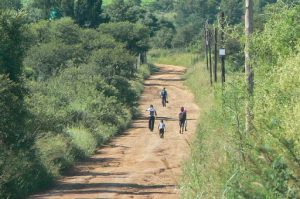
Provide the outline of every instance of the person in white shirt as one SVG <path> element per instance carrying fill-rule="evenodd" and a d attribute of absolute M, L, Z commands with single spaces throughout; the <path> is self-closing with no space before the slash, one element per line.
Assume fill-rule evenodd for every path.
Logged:
<path fill-rule="evenodd" d="M 157 116 L 157 113 L 154 107 L 152 106 L 154 105 L 150 105 L 150 107 L 145 111 L 149 111 L 149 128 L 152 132 L 154 128 L 155 116 Z"/>
<path fill-rule="evenodd" d="M 163 120 L 161 120 L 158 126 L 160 138 L 164 138 L 164 134 L 166 126 L 165 125 Z"/>

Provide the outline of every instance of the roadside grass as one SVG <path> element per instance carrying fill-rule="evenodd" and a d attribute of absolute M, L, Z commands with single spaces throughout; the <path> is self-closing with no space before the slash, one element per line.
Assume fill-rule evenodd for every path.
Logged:
<path fill-rule="evenodd" d="M 196 101 L 199 106 L 201 111 L 195 139 L 191 146 L 191 157 L 185 164 L 182 178 L 180 186 L 182 198 L 222 198 L 224 181 L 228 178 L 227 154 L 230 150 L 229 142 L 222 124 L 222 112 L 217 109 L 218 103 L 215 99 L 216 94 L 214 90 L 218 90 L 221 85 L 217 84 L 215 89 L 210 85 L 209 74 L 205 67 L 205 64 L 201 62 L 197 62 L 197 63 L 188 67 L 188 71 L 186 75 L 186 81 L 185 83 L 194 94 Z"/>
<path fill-rule="evenodd" d="M 87 129 L 83 127 L 71 127 L 73 128 L 68 128 L 66 132 L 70 137 L 72 141 L 72 145 L 73 143 L 77 152 L 78 151 L 77 157 L 84 157 L 92 155 L 95 151 L 97 146 L 97 139 L 95 139 L 95 136 Z"/>
<path fill-rule="evenodd" d="M 172 50 L 166 49 L 154 49 L 150 51 L 149 51 L 148 55 L 150 63 L 155 63 L 166 64 L 182 66 L 189 66 L 194 64 L 198 58 L 200 57 L 195 54 L 181 49 L 170 49 Z"/>

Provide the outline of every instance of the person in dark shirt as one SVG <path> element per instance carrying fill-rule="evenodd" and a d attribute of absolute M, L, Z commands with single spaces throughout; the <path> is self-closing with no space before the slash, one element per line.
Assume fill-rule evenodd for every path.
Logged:
<path fill-rule="evenodd" d="M 179 115 L 179 123 L 180 129 L 179 133 L 182 134 L 184 130 L 184 126 L 185 128 L 186 131 L 186 125 L 185 127 L 187 117 L 187 113 L 185 109 L 183 108 L 185 107 L 181 107 Z"/>
<path fill-rule="evenodd" d="M 149 123 L 148 128 L 149 126 L 150 131 L 153 131 L 154 128 L 155 116 L 157 116 L 157 113 L 154 107 L 152 106 L 154 105 L 150 105 L 150 107 L 145 111 L 149 111 Z"/>
<path fill-rule="evenodd" d="M 160 96 L 162 100 L 162 103 L 163 107 L 166 107 L 166 103 L 168 103 L 167 99 L 168 95 L 168 94 L 165 88 L 164 87 L 160 93 Z"/>

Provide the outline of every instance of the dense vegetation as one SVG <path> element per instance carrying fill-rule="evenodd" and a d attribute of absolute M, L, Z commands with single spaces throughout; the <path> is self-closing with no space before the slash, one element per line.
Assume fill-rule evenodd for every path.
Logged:
<path fill-rule="evenodd" d="M 226 61 L 227 78 L 223 88 L 219 82 L 211 86 L 209 73 L 206 68 L 206 62 L 202 62 L 199 57 L 204 57 L 204 53 L 198 54 L 198 49 L 194 47 L 183 53 L 177 50 L 168 51 L 156 50 L 151 50 L 151 56 L 158 62 L 173 64 L 190 65 L 186 83 L 194 93 L 201 108 L 201 116 L 197 133 L 197 137 L 191 148 L 192 152 L 191 158 L 186 164 L 181 184 L 181 198 L 300 198 L 300 192 L 299 173 L 300 169 L 299 116 L 300 98 L 299 53 L 300 37 L 299 14 L 300 5 L 295 1 L 254 1 L 254 33 L 251 39 L 251 52 L 255 75 L 254 104 L 254 130 L 250 132 L 245 131 L 245 107 L 248 97 L 247 86 L 245 81 L 243 52 L 245 39 L 244 34 L 244 25 L 240 18 L 244 11 L 242 1 L 221 1 L 219 5 L 222 11 L 226 12 L 225 43 L 227 52 Z M 215 27 L 220 28 L 220 24 L 211 17 L 204 17 L 210 20 L 210 28 Z M 207 12 L 208 15 L 215 12 Z M 204 43 L 204 37 L 200 43 Z M 200 50 L 204 49 L 201 44 Z"/>
<path fill-rule="evenodd" d="M 0 121 L 0 198 L 24 198 L 30 193 L 49 186 L 54 180 L 77 161 L 94 153 L 95 149 L 117 133 L 128 127 L 131 119 L 139 114 L 137 110 L 137 101 L 143 88 L 142 82 L 151 72 L 150 65 L 140 65 L 137 59 L 138 53 L 144 55 L 149 48 L 149 39 L 156 29 L 151 29 L 151 23 L 144 22 L 142 16 L 136 16 L 136 20 L 112 20 L 113 16 L 105 15 L 100 1 L 18 1 L 5 0 L 0 3 L 0 103 L 1 116 Z M 136 5 L 140 10 L 143 7 Z"/>
<path fill-rule="evenodd" d="M 198 130 L 198 136 L 192 148 L 192 156 L 190 161 L 186 164 L 184 177 L 181 184 L 182 198 L 300 198 L 300 192 L 299 173 L 300 169 L 299 116 L 300 99 L 299 86 L 300 81 L 299 70 L 299 24 L 300 20 L 298 14 L 300 6 L 290 1 L 280 1 L 256 10 L 255 21 L 255 33 L 251 39 L 252 45 L 251 51 L 255 75 L 254 106 L 254 130 L 250 133 L 245 130 L 245 107 L 248 93 L 243 71 L 243 52 L 244 40 L 242 23 L 228 24 L 225 35 L 228 52 L 227 59 L 227 78 L 224 88 L 219 83 L 210 88 L 209 74 L 206 70 L 206 65 L 201 62 L 191 67 L 187 79 L 187 84 L 195 94 L 203 112 Z"/>

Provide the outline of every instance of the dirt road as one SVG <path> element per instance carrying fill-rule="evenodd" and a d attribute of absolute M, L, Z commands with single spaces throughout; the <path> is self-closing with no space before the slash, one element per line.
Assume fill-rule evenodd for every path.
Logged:
<path fill-rule="evenodd" d="M 176 66 L 166 65 L 158 65 L 160 70 L 145 81 L 145 89 L 140 101 L 140 110 L 144 114 L 142 118 L 133 121 L 132 127 L 121 135 L 114 139 L 109 144 L 98 149 L 97 153 L 86 161 L 79 164 L 71 174 L 62 178 L 52 190 L 38 195 L 31 196 L 30 199 L 63 199 L 114 198 L 149 198 L 174 199 L 179 198 L 178 183 L 181 173 L 181 166 L 183 162 L 189 155 L 189 147 L 187 143 L 193 138 L 196 127 L 199 109 L 194 102 L 192 93 L 183 85 L 182 75 L 184 74 L 185 68 Z M 159 138 L 157 127 L 158 120 L 156 120 L 154 132 L 150 132 L 147 126 L 147 114 L 146 110 L 152 103 L 158 112 L 158 119 L 163 118 L 166 124 L 166 131 L 164 139 Z M 179 134 L 178 115 L 181 106 L 186 107 L 188 115 L 188 130 L 183 134 Z M 162 107 L 159 95 L 160 90 L 165 86 L 169 95 L 169 102 L 166 107 Z"/>

